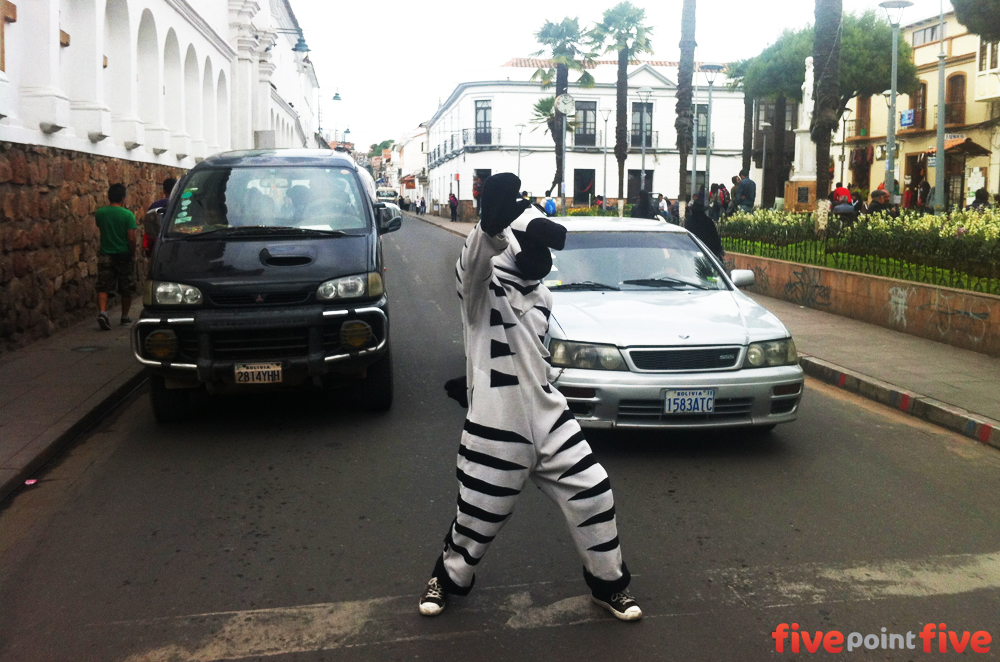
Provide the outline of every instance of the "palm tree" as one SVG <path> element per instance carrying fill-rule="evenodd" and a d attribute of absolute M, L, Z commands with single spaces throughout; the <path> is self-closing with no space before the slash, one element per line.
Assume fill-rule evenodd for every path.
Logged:
<path fill-rule="evenodd" d="M 753 61 L 753 57 L 729 64 L 728 76 L 730 80 L 729 89 L 743 91 L 744 105 L 743 144 L 741 169 L 749 170 L 751 165 L 753 133 L 753 116 L 754 100 L 751 94 L 747 93 L 744 79 Z"/>
<path fill-rule="evenodd" d="M 559 118 L 562 114 L 555 110 L 555 96 L 541 98 L 532 108 L 532 116 L 529 123 L 537 125 L 534 130 L 542 126 L 546 127 L 544 133 L 549 133 L 556 137 L 557 145 L 559 140 L 558 136 L 561 132 L 561 126 Z M 568 119 L 567 126 L 567 131 L 575 130 L 576 126 L 574 119 Z"/>
<path fill-rule="evenodd" d="M 576 84 L 585 88 L 594 87 L 594 79 L 587 69 L 591 65 L 592 59 L 591 54 L 584 52 L 581 46 L 585 36 L 581 31 L 578 18 L 565 18 L 559 24 L 547 20 L 535 34 L 536 40 L 545 47 L 532 56 L 549 55 L 549 67 L 537 69 L 530 80 L 539 80 L 543 89 L 550 87 L 554 79 L 556 88 L 556 97 L 567 93 L 568 89 L 570 69 L 582 73 Z M 557 190 L 558 185 L 563 182 L 564 165 L 563 160 L 563 135 L 560 129 L 564 114 L 551 107 L 548 112 L 553 114 L 554 125 L 546 123 L 555 143 L 556 171 L 551 188 Z M 536 116 L 539 109 L 536 103 Z"/>
<path fill-rule="evenodd" d="M 615 156 L 618 163 L 618 198 L 623 200 L 625 193 L 624 185 L 625 163 L 629 148 L 629 129 L 627 113 L 628 64 L 636 55 L 653 52 L 649 37 L 653 30 L 645 25 L 645 10 L 637 7 L 626 1 L 604 12 L 602 21 L 593 27 L 587 35 L 596 49 L 605 47 L 607 53 L 617 53 L 618 59 Z"/>
<path fill-rule="evenodd" d="M 684 0 L 682 10 L 681 26 L 680 59 L 679 63 L 675 128 L 677 133 L 677 145 L 680 160 L 679 183 L 679 198 L 684 199 L 690 192 L 694 184 L 689 182 L 688 157 L 693 148 L 693 83 L 696 25 L 696 0 Z"/>
<path fill-rule="evenodd" d="M 817 77 L 815 89 L 815 102 L 812 126 L 810 127 L 812 139 L 817 148 L 817 200 L 823 200 L 829 195 L 831 182 L 830 167 L 830 146 L 832 133 L 837 130 L 841 106 L 839 91 L 839 61 L 842 32 L 842 0 L 815 0 L 815 21 L 813 53 L 814 60 L 817 64 Z"/>

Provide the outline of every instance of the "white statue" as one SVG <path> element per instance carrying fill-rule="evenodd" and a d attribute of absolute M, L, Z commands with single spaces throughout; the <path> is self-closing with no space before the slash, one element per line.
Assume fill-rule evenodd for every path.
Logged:
<path fill-rule="evenodd" d="M 793 164 L 793 173 L 791 179 L 795 181 L 816 181 L 816 150 L 810 134 L 811 121 L 813 116 L 814 97 L 814 61 L 812 57 L 807 57 L 805 61 L 805 78 L 802 88 L 802 100 L 799 106 L 798 119 L 798 125 L 795 131 L 795 160 Z"/>

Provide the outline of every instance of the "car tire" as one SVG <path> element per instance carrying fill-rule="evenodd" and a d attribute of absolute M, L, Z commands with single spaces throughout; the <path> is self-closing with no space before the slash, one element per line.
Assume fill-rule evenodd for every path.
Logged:
<path fill-rule="evenodd" d="M 367 410 L 380 412 L 389 410 L 392 406 L 394 389 L 393 382 L 393 372 L 391 350 L 387 350 L 385 354 L 377 361 L 368 367 L 366 377 L 362 382 L 360 392 L 361 405 Z"/>
<path fill-rule="evenodd" d="M 152 376 L 151 383 L 150 400 L 154 416 L 158 423 L 166 424 L 179 422 L 188 418 L 191 410 L 191 389 L 168 389 L 163 378 L 158 376 Z"/>

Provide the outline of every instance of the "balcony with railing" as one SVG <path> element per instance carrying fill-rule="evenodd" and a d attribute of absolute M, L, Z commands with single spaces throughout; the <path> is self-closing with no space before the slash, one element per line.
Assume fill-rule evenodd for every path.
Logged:
<path fill-rule="evenodd" d="M 480 146 L 499 145 L 501 141 L 501 130 L 498 128 L 493 128 L 489 126 L 484 126 L 473 129 L 464 129 L 462 132 L 462 146 Z"/>
<path fill-rule="evenodd" d="M 567 133 L 566 142 L 567 149 L 571 149 L 578 148 L 582 149 L 587 148 L 595 148 L 599 149 L 603 148 L 603 131 L 598 131 L 591 133 L 579 133 L 571 131 Z M 609 148 L 613 148 L 613 145 L 609 145 Z"/>
<path fill-rule="evenodd" d="M 846 136 L 848 139 L 865 138 L 870 137 L 870 126 L 869 122 L 863 122 L 860 120 L 848 120 L 846 124 Z"/>
<path fill-rule="evenodd" d="M 658 148 L 658 131 L 648 131 L 647 129 L 645 138 L 646 148 Z M 643 142 L 641 132 L 632 132 L 631 137 L 630 144 L 632 148 L 641 149 Z"/>

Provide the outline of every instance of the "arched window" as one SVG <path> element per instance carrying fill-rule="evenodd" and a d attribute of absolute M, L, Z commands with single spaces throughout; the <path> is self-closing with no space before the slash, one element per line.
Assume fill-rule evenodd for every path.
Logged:
<path fill-rule="evenodd" d="M 947 78 L 946 97 L 946 124 L 965 124 L 966 95 L 966 76 L 963 74 L 954 74 Z"/>
<path fill-rule="evenodd" d="M 202 124 L 204 139 L 208 147 L 210 153 L 216 151 L 218 144 L 216 136 L 215 110 L 216 96 L 213 87 L 213 80 L 211 63 L 210 58 L 206 57 L 202 78 Z"/>
<path fill-rule="evenodd" d="M 165 122 L 176 142 L 177 138 L 183 139 L 186 135 L 183 113 L 183 91 L 181 63 L 178 39 L 175 31 L 171 28 L 167 33 L 165 40 L 164 53 L 164 106 Z"/>
<path fill-rule="evenodd" d="M 231 145 L 230 120 L 229 97 L 227 82 L 224 70 L 220 71 L 217 84 L 216 111 L 217 141 L 220 149 L 225 150 L 229 149 Z"/>
<path fill-rule="evenodd" d="M 142 13 L 137 37 L 138 93 L 138 102 L 140 119 L 148 126 L 161 127 L 161 101 L 162 93 L 160 81 L 160 60 L 155 21 L 151 12 L 147 9 Z"/>
<path fill-rule="evenodd" d="M 914 124 L 912 128 L 917 129 L 922 129 L 926 127 L 927 104 L 927 82 L 920 81 L 916 94 L 910 96 L 910 108 L 914 110 Z"/>
<path fill-rule="evenodd" d="M 184 67 L 185 109 L 185 126 L 193 141 L 203 141 L 203 136 L 201 125 L 201 83 L 200 85 L 198 58 L 193 45 L 189 45 L 186 52 Z M 201 150 L 196 150 L 196 154 L 200 155 Z"/>
<path fill-rule="evenodd" d="M 135 78 L 133 74 L 130 41 L 130 27 L 128 7 L 126 0 L 106 0 L 105 15 L 103 57 L 106 61 L 103 65 L 103 93 L 105 105 L 111 110 L 113 119 L 130 119 L 134 117 L 133 101 L 133 86 Z"/>

